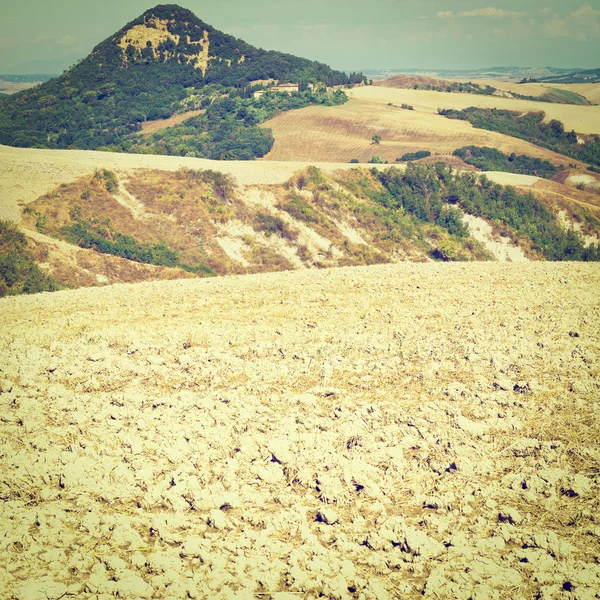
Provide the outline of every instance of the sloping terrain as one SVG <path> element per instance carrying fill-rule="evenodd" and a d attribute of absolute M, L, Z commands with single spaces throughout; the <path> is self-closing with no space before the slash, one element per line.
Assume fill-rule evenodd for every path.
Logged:
<path fill-rule="evenodd" d="M 318 168 L 297 163 L 216 162 L 166 157 L 6 149 L 2 181 L 10 207 L 28 239 L 29 251 L 43 272 L 54 277 L 59 284 L 74 287 L 166 279 L 382 263 L 406 260 L 535 260 L 594 259 L 594 249 L 584 250 L 600 241 L 600 197 L 591 190 L 579 190 L 568 184 L 578 171 L 565 176 L 567 183 L 550 182 L 544 187 L 537 177 L 504 173 L 487 173 L 486 178 L 503 186 L 516 186 L 518 193 L 477 183 L 477 177 L 464 178 L 428 157 L 419 167 L 401 165 L 384 177 L 372 175 L 389 169 L 383 164 L 373 171 L 325 162 Z M 565 236 L 565 229 L 579 231 L 581 240 Z M 114 172 L 100 166 L 107 163 L 120 169 Z M 505 199 L 497 206 L 496 195 Z M 29 178 L 21 178 L 25 168 Z"/>
<path fill-rule="evenodd" d="M 61 75 L 33 88 L 3 99 L 0 103 L 0 143 L 20 147 L 107 149 L 122 152 L 140 146 L 147 149 L 147 137 L 137 135 L 143 122 L 158 120 L 195 109 L 207 109 L 207 115 L 197 116 L 188 128 L 186 142 L 181 137 L 176 144 L 151 145 L 149 150 L 156 154 L 189 155 L 212 158 L 247 159 L 266 154 L 272 142 L 267 132 L 256 127 L 270 103 L 252 96 L 251 82 L 273 78 L 300 86 L 301 104 L 343 101 L 343 94 L 328 96 L 326 86 L 363 82 L 362 75 L 340 73 L 321 63 L 274 51 L 254 47 L 203 22 L 189 10 L 171 4 L 152 7 L 96 46 L 91 53 Z M 280 95 L 271 100 L 285 100 Z M 309 80 L 315 85 L 311 90 Z"/>
<path fill-rule="evenodd" d="M 545 111 L 547 120 L 555 119 L 562 122 L 566 130 L 572 130 L 584 134 L 600 134 L 600 106 L 588 106 L 568 105 L 480 95 L 450 93 L 409 89 L 399 89 L 369 86 L 361 86 L 347 91 L 347 95 L 353 98 L 364 100 L 386 105 L 390 102 L 398 106 L 404 103 L 414 106 L 415 110 L 421 110 L 434 113 L 439 109 L 452 109 L 461 110 L 472 106 L 484 108 L 493 108 L 527 112 L 538 111 Z"/>
<path fill-rule="evenodd" d="M 382 600 L 389 598 L 595 598 L 600 587 L 598 498 L 600 358 L 600 271 L 597 265 L 565 264 L 506 265 L 490 264 L 410 264 L 108 287 L 0 300 L 0 595 L 9 598 L 44 600 L 66 597 L 175 598 L 285 598 L 292 597 Z"/>
<path fill-rule="evenodd" d="M 438 155 L 448 155 L 458 148 L 468 145 L 496 147 L 507 154 L 523 154 L 549 161 L 557 166 L 574 161 L 529 143 L 497 133 L 475 129 L 468 123 L 448 120 L 435 114 L 438 107 L 414 105 L 415 110 L 402 109 L 400 105 L 411 98 L 399 98 L 396 94 L 415 91 L 386 88 L 365 87 L 346 91 L 356 97 L 344 105 L 332 107 L 314 106 L 281 114 L 265 122 L 264 127 L 272 129 L 275 140 L 273 147 L 264 159 L 280 161 L 290 160 L 347 162 L 355 158 L 366 163 L 376 155 L 383 161 L 393 162 L 407 152 L 426 150 Z M 462 98 L 473 99 L 467 106 L 473 105 L 481 97 L 464 94 L 453 94 Z M 375 100 L 369 96 L 370 90 L 383 91 L 383 96 Z M 381 134 L 382 142 L 378 145 L 371 143 L 374 134 Z M 445 106 L 440 97 L 439 109 Z M 442 94 L 438 92 L 422 92 L 429 94 Z"/>

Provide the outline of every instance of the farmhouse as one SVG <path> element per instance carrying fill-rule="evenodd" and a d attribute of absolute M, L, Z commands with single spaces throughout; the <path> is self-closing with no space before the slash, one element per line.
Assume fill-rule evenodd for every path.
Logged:
<path fill-rule="evenodd" d="M 266 91 L 272 92 L 287 93 L 299 92 L 299 84 L 289 83 L 282 83 L 269 88 L 266 90 L 261 90 L 254 92 L 254 97 L 257 98 L 261 97 Z M 313 84 L 309 82 L 308 87 L 309 89 L 313 89 Z"/>

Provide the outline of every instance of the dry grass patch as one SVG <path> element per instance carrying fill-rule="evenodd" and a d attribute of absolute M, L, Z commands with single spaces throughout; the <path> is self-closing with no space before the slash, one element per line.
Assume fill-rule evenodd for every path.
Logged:
<path fill-rule="evenodd" d="M 189 119 L 205 113 L 205 109 L 201 109 L 199 110 L 194 110 L 179 114 L 174 115 L 166 119 L 155 120 L 142 123 L 142 134 L 148 136 L 167 127 L 172 127 L 180 124 Z"/>

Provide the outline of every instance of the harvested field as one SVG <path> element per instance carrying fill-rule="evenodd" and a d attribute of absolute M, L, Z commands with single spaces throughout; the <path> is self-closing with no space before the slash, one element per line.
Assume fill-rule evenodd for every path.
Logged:
<path fill-rule="evenodd" d="M 0 92 L 10 95 L 33 87 L 43 82 L 13 82 L 2 80 L 0 78 Z"/>
<path fill-rule="evenodd" d="M 426 150 L 439 155 L 449 155 L 456 149 L 467 145 L 488 146 L 495 147 L 508 154 L 512 152 L 548 160 L 557 166 L 573 160 L 521 140 L 494 132 L 473 128 L 469 122 L 447 119 L 425 109 L 411 111 L 402 109 L 399 103 L 393 106 L 370 100 L 358 100 L 354 99 L 343 105 L 333 107 L 313 106 L 280 114 L 263 125 L 274 130 L 275 144 L 265 159 L 278 161 L 293 160 L 326 162 L 330 161 L 347 162 L 354 158 L 366 163 L 374 156 L 378 156 L 384 161 L 394 162 L 405 153 Z M 412 91 L 370 87 L 348 90 L 349 93 L 375 89 L 393 95 L 397 92 Z M 382 136 L 382 143 L 378 145 L 371 144 L 372 136 L 377 133 Z M 475 97 L 462 93 L 466 97 Z"/>
<path fill-rule="evenodd" d="M 600 269 L 596 264 L 474 264 L 413 264 L 119 286 L 0 299 L 1 479 L 0 595 L 7 598 L 56 599 L 63 597 L 178 598 L 327 598 L 378 600 L 389 598 L 594 598 L 600 588 L 598 490 L 600 353 Z"/>
<path fill-rule="evenodd" d="M 404 103 L 414 106 L 415 110 L 434 113 L 440 108 L 461 110 L 472 106 L 484 108 L 494 108 L 518 111 L 542 111 L 546 113 L 546 118 L 560 120 L 567 130 L 574 130 L 579 133 L 586 134 L 600 133 L 600 106 L 566 105 L 481 95 L 390 88 L 371 86 L 364 86 L 347 90 L 347 95 L 353 98 L 386 105 L 390 102 L 399 106 Z"/>
<path fill-rule="evenodd" d="M 142 134 L 149 135 L 166 128 L 178 125 L 189 119 L 204 113 L 206 109 L 200 109 L 174 115 L 166 119 L 161 119 L 142 123 Z"/>
<path fill-rule="evenodd" d="M 280 184 L 285 182 L 295 173 L 305 168 L 308 164 L 295 161 L 286 162 L 220 161 L 182 157 L 132 154 L 77 150 L 47 150 L 9 147 L 0 145 L 0 219 L 10 219 L 16 221 L 20 220 L 20 205 L 29 204 L 61 183 L 71 182 L 79 177 L 93 173 L 95 169 L 111 169 L 120 174 L 142 168 L 158 169 L 170 171 L 175 171 L 183 167 L 194 169 L 211 169 L 233 175 L 239 185 L 266 184 Z M 327 164 L 317 166 L 327 171 L 351 167 L 347 164 Z"/>

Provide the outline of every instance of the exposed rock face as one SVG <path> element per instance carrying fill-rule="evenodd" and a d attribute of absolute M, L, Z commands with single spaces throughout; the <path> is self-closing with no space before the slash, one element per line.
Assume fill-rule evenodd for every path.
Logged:
<path fill-rule="evenodd" d="M 114 286 L 0 300 L 0 597 L 36 599 L 75 597 L 165 598 L 292 597 L 365 598 L 595 598 L 600 588 L 598 491 L 600 270 L 595 264 L 479 264 L 411 264 Z"/>

